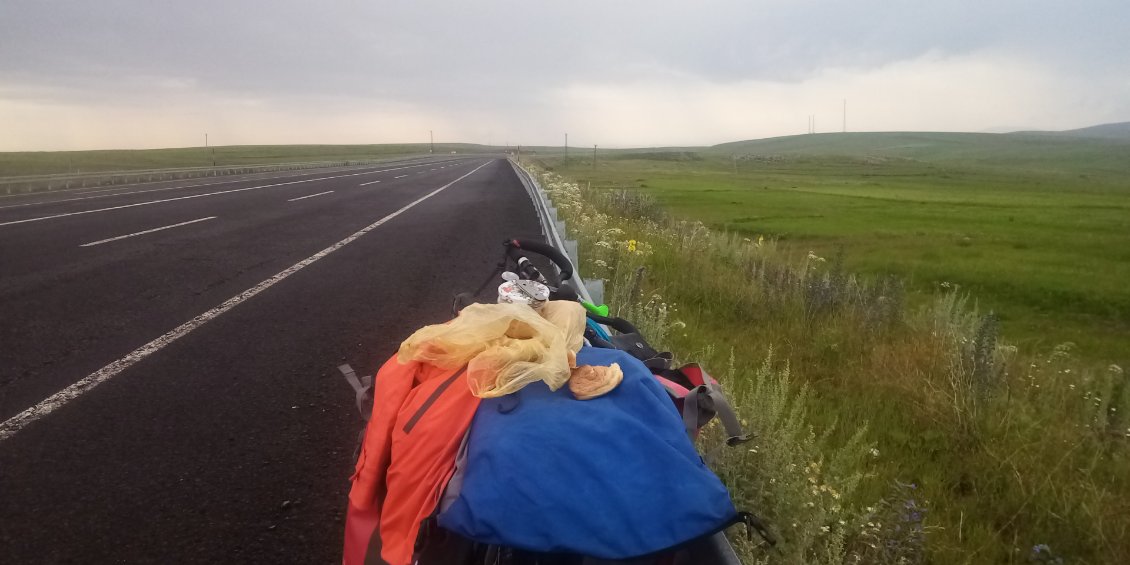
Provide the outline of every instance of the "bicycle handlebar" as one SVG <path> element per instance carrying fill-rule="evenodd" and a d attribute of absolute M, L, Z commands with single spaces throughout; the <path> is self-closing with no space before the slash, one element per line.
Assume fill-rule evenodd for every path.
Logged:
<path fill-rule="evenodd" d="M 639 334 L 639 330 L 632 324 L 623 318 L 613 317 L 606 317 L 600 316 L 591 312 L 587 312 L 587 317 L 596 322 L 615 329 L 622 334 Z"/>
<path fill-rule="evenodd" d="M 512 239 L 505 243 L 509 248 L 518 249 L 535 253 L 543 256 L 551 260 L 558 268 L 561 274 L 560 279 L 563 282 L 571 278 L 573 273 L 573 266 L 567 257 L 557 249 L 547 244 L 536 241 Z"/>

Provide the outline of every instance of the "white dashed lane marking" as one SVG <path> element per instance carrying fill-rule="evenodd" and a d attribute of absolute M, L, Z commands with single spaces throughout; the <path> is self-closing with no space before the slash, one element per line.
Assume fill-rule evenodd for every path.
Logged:
<path fill-rule="evenodd" d="M 105 239 L 80 245 L 80 247 L 89 247 L 115 241 L 173 228 L 210 220 L 217 217 L 212 216 L 165 226 L 129 234 Z"/>
<path fill-rule="evenodd" d="M 335 191 L 331 191 L 327 191 L 319 193 L 295 198 L 286 200 L 289 202 L 292 202 L 305 199 L 332 193 Z"/>

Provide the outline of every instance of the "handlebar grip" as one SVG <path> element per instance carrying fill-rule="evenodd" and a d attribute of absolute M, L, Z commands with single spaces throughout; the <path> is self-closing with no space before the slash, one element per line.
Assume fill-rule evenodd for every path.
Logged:
<path fill-rule="evenodd" d="M 511 239 L 507 244 L 515 248 L 539 254 L 544 256 L 552 261 L 559 268 L 562 281 L 570 279 L 573 273 L 573 266 L 567 257 L 557 249 L 547 244 L 536 241 Z"/>
<path fill-rule="evenodd" d="M 625 319 L 621 318 L 606 317 L 600 316 L 591 312 L 587 312 L 587 317 L 600 324 L 608 326 L 616 330 L 622 334 L 638 334 L 639 332 L 637 328 Z"/>
<path fill-rule="evenodd" d="M 550 296 L 550 300 L 559 300 L 575 302 L 581 300 L 578 294 L 566 280 L 555 291 L 551 291 Z"/>

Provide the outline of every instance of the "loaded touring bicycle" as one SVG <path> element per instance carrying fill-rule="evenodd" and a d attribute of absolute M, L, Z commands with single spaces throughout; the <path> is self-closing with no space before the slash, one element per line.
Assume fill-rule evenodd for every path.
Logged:
<path fill-rule="evenodd" d="M 340 367 L 358 392 L 358 405 L 367 424 L 360 440 L 347 517 L 343 564 L 456 565 L 739 564 L 723 532 L 736 525 L 771 546 L 776 540 L 754 515 L 735 509 L 727 491 L 694 448 L 699 429 L 717 417 L 731 446 L 748 440 L 715 381 L 698 365 L 673 366 L 671 354 L 655 351 L 629 321 L 607 316 L 607 310 L 582 300 L 570 282 L 574 269 L 562 252 L 542 242 L 509 240 L 498 268 L 476 292 L 456 296 L 450 323 L 425 327 L 409 338 L 371 381 L 358 379 L 347 366 Z M 474 303 L 474 299 L 502 275 L 496 304 Z"/>

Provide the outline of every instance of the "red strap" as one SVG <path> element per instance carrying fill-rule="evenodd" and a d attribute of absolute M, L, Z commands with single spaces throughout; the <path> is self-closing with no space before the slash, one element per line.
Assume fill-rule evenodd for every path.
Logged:
<path fill-rule="evenodd" d="M 668 391 L 671 394 L 677 398 L 684 398 L 690 391 L 686 388 L 666 378 L 659 375 L 653 375 Z"/>
<path fill-rule="evenodd" d="M 695 386 L 715 384 L 718 384 L 716 380 L 697 364 L 689 364 L 679 369 Z"/>
<path fill-rule="evenodd" d="M 706 384 L 703 375 L 705 374 L 697 364 L 690 364 L 679 369 L 695 387 Z"/>

